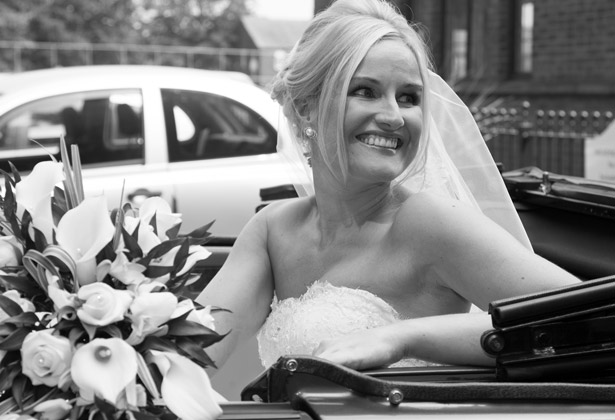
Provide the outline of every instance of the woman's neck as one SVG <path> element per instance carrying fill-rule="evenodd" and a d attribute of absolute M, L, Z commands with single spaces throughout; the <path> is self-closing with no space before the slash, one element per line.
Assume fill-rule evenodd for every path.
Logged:
<path fill-rule="evenodd" d="M 322 232 L 333 232 L 343 229 L 355 227 L 361 228 L 367 222 L 383 223 L 390 219 L 391 214 L 395 212 L 402 200 L 389 183 L 365 185 L 351 187 L 343 186 L 336 182 L 320 180 L 315 176 L 315 198 L 319 227 Z"/>

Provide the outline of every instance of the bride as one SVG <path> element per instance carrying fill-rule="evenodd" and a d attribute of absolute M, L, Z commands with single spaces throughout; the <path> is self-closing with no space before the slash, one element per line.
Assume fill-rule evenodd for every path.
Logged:
<path fill-rule="evenodd" d="M 217 330 L 230 335 L 207 351 L 219 367 L 243 341 L 258 333 L 260 357 L 266 367 L 283 354 L 315 354 L 358 369 L 386 365 L 402 360 L 404 364 L 417 365 L 427 362 L 486 365 L 494 362 L 480 350 L 479 336 L 491 326 L 486 313 L 468 313 L 472 304 L 485 310 L 490 301 L 562 286 L 579 280 L 533 253 L 498 172 L 468 110 L 450 88 L 429 69 L 428 54 L 416 30 L 385 0 L 338 0 L 329 8 L 315 17 L 273 83 L 272 96 L 281 104 L 284 116 L 278 148 L 295 164 L 308 163 L 305 180 L 296 180 L 302 197 L 273 203 L 257 213 L 240 234 L 225 264 L 197 301 L 231 310 L 217 314 Z"/>

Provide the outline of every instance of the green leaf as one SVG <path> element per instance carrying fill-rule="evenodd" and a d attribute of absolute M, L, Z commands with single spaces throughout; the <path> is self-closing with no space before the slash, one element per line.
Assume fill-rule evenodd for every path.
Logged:
<path fill-rule="evenodd" d="M 17 328 L 13 325 L 6 324 L 4 323 L 0 323 L 0 336 L 5 337 L 13 333 L 16 329 Z"/>
<path fill-rule="evenodd" d="M 113 250 L 117 249 L 123 234 L 122 231 L 125 217 L 125 213 L 122 208 L 112 210 L 111 215 L 111 219 L 114 224 L 115 232 L 113 237 L 112 244 Z M 121 198 L 124 196 L 124 191 L 122 190 Z"/>
<path fill-rule="evenodd" d="M 27 384 L 28 384 L 29 380 L 25 375 L 19 373 L 14 379 L 11 387 L 12 395 L 15 400 L 19 406 L 22 411 L 23 407 L 24 396 Z"/>
<path fill-rule="evenodd" d="M 14 325 L 18 327 L 32 327 L 39 323 L 39 320 L 37 316 L 34 312 L 21 312 L 23 313 L 11 317 L 4 320 L 3 323 L 8 324 Z"/>
<path fill-rule="evenodd" d="M 143 351 L 152 350 L 165 351 L 177 353 L 178 349 L 176 345 L 172 342 L 170 340 L 158 337 L 148 336 L 141 345 Z"/>
<path fill-rule="evenodd" d="M 217 368 L 213 360 L 207 355 L 202 347 L 193 341 L 187 338 L 177 338 L 176 343 L 182 352 L 188 357 L 196 363 L 203 367 L 212 366 Z"/>
<path fill-rule="evenodd" d="M 213 335 L 218 336 L 219 334 L 213 330 L 210 329 L 199 323 L 183 319 L 178 320 L 174 319 L 164 324 L 169 327 L 168 335 L 175 336 L 190 336 Z"/>
<path fill-rule="evenodd" d="M 114 338 L 118 338 L 122 339 L 123 338 L 122 333 L 119 327 L 115 325 L 109 325 L 98 329 L 98 332 L 102 333 L 106 333 L 109 337 Z"/>
<path fill-rule="evenodd" d="M 15 166 L 10 160 L 9 162 L 9 166 L 11 170 L 11 172 L 15 181 L 15 183 L 17 183 L 21 181 L 21 176 L 18 169 Z"/>
<path fill-rule="evenodd" d="M 0 350 L 11 351 L 20 350 L 25 337 L 29 334 L 30 330 L 25 328 L 19 328 L 11 334 L 0 342 Z"/>
<path fill-rule="evenodd" d="M 47 271 L 50 275 L 62 278 L 56 266 L 48 258 L 38 251 L 30 248 L 25 254 L 22 259 L 22 263 L 28 272 L 37 282 L 43 290 L 47 291 Z"/>
<path fill-rule="evenodd" d="M 161 417 L 158 415 L 152 414 L 141 411 L 131 411 L 131 413 L 134 417 L 137 420 L 157 420 Z"/>
<path fill-rule="evenodd" d="M 85 196 L 84 191 L 83 184 L 82 169 L 80 157 L 79 149 L 78 145 L 73 144 L 71 147 L 71 151 L 73 167 L 72 175 L 78 199 L 78 203 L 81 203 L 84 199 Z"/>
<path fill-rule="evenodd" d="M 5 296 L 0 294 L 0 308 L 7 314 L 12 317 L 23 313 L 21 306 L 11 299 Z"/>
<path fill-rule="evenodd" d="M 34 233 L 34 238 L 35 248 L 41 252 L 46 248 L 48 244 L 45 235 L 38 229 L 34 227 L 32 229 Z"/>
<path fill-rule="evenodd" d="M 10 365 L 5 366 L 0 369 L 0 392 L 4 392 L 11 388 L 14 381 L 17 376 L 21 374 L 21 363 L 14 363 Z"/>
<path fill-rule="evenodd" d="M 18 238 L 23 240 L 24 237 L 20 229 L 20 225 L 17 219 L 16 213 L 17 209 L 17 205 L 15 197 L 13 191 L 14 182 L 5 171 L 5 193 L 3 205 L 4 205 L 4 215 L 6 219 L 10 225 L 14 235 Z"/>
<path fill-rule="evenodd" d="M 220 341 L 225 338 L 229 333 L 223 335 L 219 334 L 215 334 L 195 336 L 189 338 L 198 344 L 201 348 L 206 348 Z"/>
<path fill-rule="evenodd" d="M 95 405 L 100 411 L 100 412 L 104 414 L 104 418 L 107 419 L 113 419 L 116 411 L 117 410 L 115 406 L 111 403 L 97 396 L 95 396 Z"/>
<path fill-rule="evenodd" d="M 4 275 L 0 274 L 0 278 L 12 288 L 21 292 L 27 296 L 34 296 L 42 293 L 43 292 L 35 281 L 32 280 L 29 276 L 23 275 Z"/>
<path fill-rule="evenodd" d="M 71 166 L 64 136 L 60 137 L 60 147 L 61 157 L 65 178 L 63 182 L 65 188 L 67 200 L 68 209 L 75 208 L 80 202 L 78 198 L 75 182 L 73 176 L 73 172 Z"/>
<path fill-rule="evenodd" d="M 153 232 L 156 236 L 158 235 L 157 228 L 157 214 L 155 211 L 152 217 L 149 222 L 149 225 L 153 228 Z"/>
<path fill-rule="evenodd" d="M 178 223 L 169 229 L 165 232 L 167 237 L 170 239 L 174 239 L 178 237 L 179 231 L 181 227 L 181 223 Z"/>
<path fill-rule="evenodd" d="M 144 275 L 149 278 L 155 278 L 163 276 L 170 273 L 174 270 L 174 266 L 150 266 L 145 270 Z M 139 264 L 143 264 L 140 261 Z"/>
<path fill-rule="evenodd" d="M 189 241 L 184 240 L 181 245 L 174 259 L 174 264 L 175 269 L 172 273 L 177 273 L 183 268 L 187 259 L 189 255 Z"/>
<path fill-rule="evenodd" d="M 211 233 L 208 231 L 215 222 L 215 220 L 194 230 L 190 232 L 187 236 L 193 238 L 197 239 L 204 238 L 211 236 Z"/>
<path fill-rule="evenodd" d="M 52 219 L 55 226 L 57 226 L 62 218 L 66 212 L 67 211 L 56 202 L 52 200 L 51 204 L 52 214 Z"/>
<path fill-rule="evenodd" d="M 147 259 L 149 260 L 161 257 L 167 253 L 172 249 L 182 244 L 185 240 L 185 238 L 176 238 L 178 239 L 168 240 L 163 242 L 156 246 L 151 249 L 147 255 Z"/>
<path fill-rule="evenodd" d="M 68 207 L 67 198 L 64 190 L 60 187 L 56 186 L 53 191 L 53 198 L 52 203 L 54 203 L 58 208 L 62 215 L 63 214 L 67 211 L 68 211 Z"/>
<path fill-rule="evenodd" d="M 125 246 L 129 253 L 132 257 L 132 259 L 139 258 L 143 258 L 143 253 L 138 243 L 138 238 L 136 237 L 138 230 L 138 225 L 135 229 L 135 236 L 130 235 L 123 227 L 122 230 L 122 237 L 124 241 Z"/>

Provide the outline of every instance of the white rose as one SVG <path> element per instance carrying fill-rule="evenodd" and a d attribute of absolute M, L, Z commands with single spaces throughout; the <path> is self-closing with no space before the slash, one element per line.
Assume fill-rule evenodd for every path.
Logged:
<path fill-rule="evenodd" d="M 95 326 L 106 326 L 123 319 L 133 299 L 131 292 L 115 289 L 104 283 L 93 283 L 81 287 L 76 296 L 85 303 L 77 311 L 77 316 L 83 323 Z"/>
<path fill-rule="evenodd" d="M 22 248 L 20 243 L 16 240 L 14 236 L 0 236 L 0 267 L 13 266 L 17 266 L 21 264 L 22 253 Z"/>
<path fill-rule="evenodd" d="M 53 387 L 57 386 L 62 387 L 70 379 L 70 368 L 72 356 L 72 348 L 70 342 L 67 338 L 61 336 L 53 335 L 52 330 L 44 330 L 30 332 L 25 338 L 21 348 L 22 364 L 22 372 L 31 379 L 33 385 L 39 385 L 43 384 L 49 387 Z"/>

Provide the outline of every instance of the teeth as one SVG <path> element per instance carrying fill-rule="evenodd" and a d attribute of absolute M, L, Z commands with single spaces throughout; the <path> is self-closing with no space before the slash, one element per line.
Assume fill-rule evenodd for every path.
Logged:
<path fill-rule="evenodd" d="M 359 137 L 360 141 L 371 146 L 375 146 L 379 147 L 392 149 L 396 149 L 398 145 L 398 138 L 390 138 L 372 135 L 365 136 Z"/>

